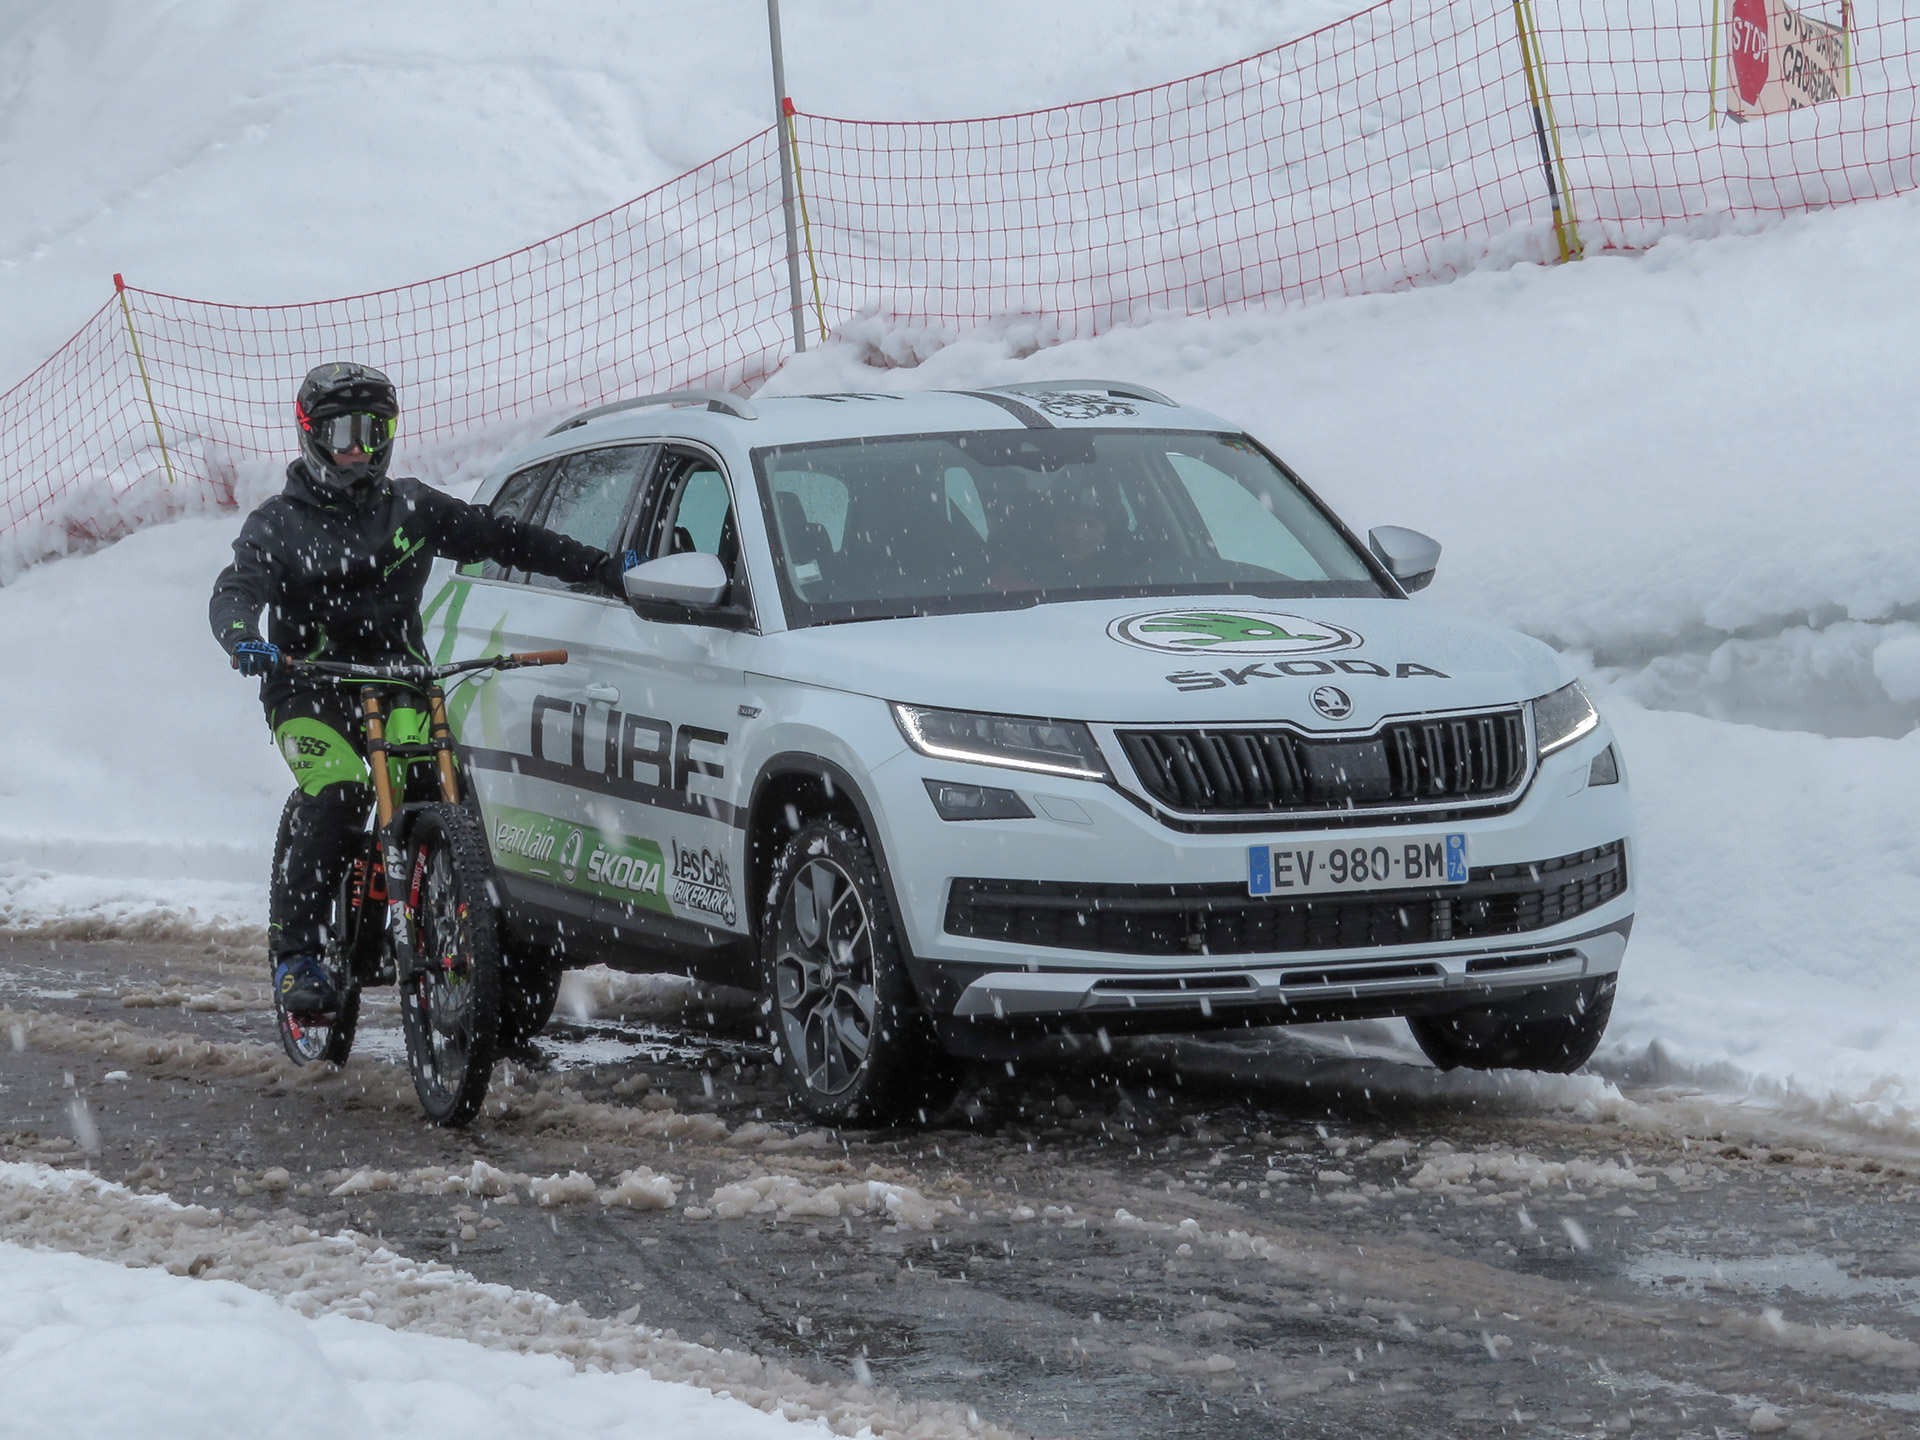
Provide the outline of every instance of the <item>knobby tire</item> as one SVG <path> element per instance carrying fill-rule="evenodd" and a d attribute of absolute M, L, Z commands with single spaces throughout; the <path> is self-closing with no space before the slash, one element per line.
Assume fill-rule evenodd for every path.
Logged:
<path fill-rule="evenodd" d="M 481 826 L 468 808 L 437 803 L 421 810 L 411 827 L 406 846 L 409 868 L 405 891 L 395 899 L 413 905 L 411 931 L 416 953 L 414 974 L 400 985 L 401 1010 L 410 1070 L 424 1110 L 435 1124 L 451 1127 L 467 1125 L 480 1110 L 499 1050 L 501 1007 L 505 965 L 497 915 L 488 891 L 492 867 Z"/>

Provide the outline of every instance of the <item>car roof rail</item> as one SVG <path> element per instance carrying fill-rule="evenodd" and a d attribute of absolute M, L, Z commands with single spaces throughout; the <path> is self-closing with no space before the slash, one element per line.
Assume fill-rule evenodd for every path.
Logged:
<path fill-rule="evenodd" d="M 758 418 L 757 410 L 746 400 L 728 391 L 709 389 L 687 389 L 659 393 L 614 402 L 596 407 L 563 421 L 546 433 L 550 437 L 611 414 L 647 407 L 701 404 L 711 411 L 720 411 L 750 422 Z"/>
<path fill-rule="evenodd" d="M 986 388 L 998 393 L 1021 394 L 1039 394 L 1063 392 L 1084 392 L 1103 393 L 1115 398 L 1139 400 L 1177 408 L 1178 403 L 1162 393 L 1145 386 L 1126 382 L 1095 379 L 1063 379 L 1057 380 L 1020 382 Z"/>

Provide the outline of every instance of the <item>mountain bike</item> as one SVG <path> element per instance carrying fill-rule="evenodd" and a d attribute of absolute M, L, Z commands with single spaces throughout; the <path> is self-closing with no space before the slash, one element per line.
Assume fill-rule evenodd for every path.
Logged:
<path fill-rule="evenodd" d="M 465 801 L 441 681 L 456 675 L 567 663 L 566 650 L 498 656 L 439 665 L 404 664 L 360 665 L 281 659 L 281 672 L 359 682 L 357 709 L 375 801 L 363 840 L 336 890 L 322 963 L 340 1000 L 332 1015 L 291 1014 L 275 999 L 284 1050 L 297 1063 L 343 1063 L 352 1049 L 363 987 L 398 984 L 409 1069 L 427 1117 L 442 1126 L 463 1126 L 479 1112 L 500 1046 L 503 1011 L 513 1006 L 483 824 Z M 288 817 L 282 820 L 273 873 L 280 874 L 289 838 Z"/>

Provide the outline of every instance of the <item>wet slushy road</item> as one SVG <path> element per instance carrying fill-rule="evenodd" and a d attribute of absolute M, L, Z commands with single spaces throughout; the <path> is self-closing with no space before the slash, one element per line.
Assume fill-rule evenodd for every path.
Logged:
<path fill-rule="evenodd" d="M 716 1346 L 777 1358 L 808 1377 L 974 1407 L 981 1427 L 1093 1437 L 1716 1435 L 1905 1436 L 1920 1431 L 1920 1148 L 1821 1132 L 1672 1092 L 1617 1091 L 1598 1081 L 1450 1077 L 1367 1046 L 1367 1029 L 1210 1041 L 1148 1041 L 977 1069 L 952 1112 L 920 1133 L 826 1134 L 790 1113 L 742 997 L 614 977 L 577 986 L 537 1050 L 499 1078 L 486 1115 L 464 1134 L 427 1128 L 410 1096 L 390 997 L 371 995 L 354 1061 L 325 1076 L 278 1062 L 262 962 L 250 947 L 0 940 L 0 1159 L 75 1166 L 255 1225 L 294 1215 L 321 1231 L 354 1228 L 398 1252 Z M 664 1209 L 601 1203 L 635 1169 L 677 1186 Z"/>

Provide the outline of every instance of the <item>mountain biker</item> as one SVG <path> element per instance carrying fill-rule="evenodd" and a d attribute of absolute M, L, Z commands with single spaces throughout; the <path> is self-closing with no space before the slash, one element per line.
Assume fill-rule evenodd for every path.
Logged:
<path fill-rule="evenodd" d="M 294 409 L 300 432 L 300 456 L 287 466 L 285 488 L 250 513 L 233 545 L 235 559 L 217 578 L 209 607 L 213 632 L 243 674 L 262 677 L 261 698 L 273 736 L 298 784 L 285 818 L 284 865 L 271 877 L 270 954 L 276 991 L 289 1014 L 331 1014 L 338 998 L 319 959 L 332 900 L 373 799 L 353 694 L 342 686 L 279 672 L 281 654 L 346 663 L 426 662 L 419 606 L 432 559 L 489 560 L 573 582 L 597 582 L 619 594 L 623 565 L 615 557 L 554 532 L 472 506 L 410 478 L 387 478 L 400 409 L 394 384 L 377 369 L 344 360 L 314 367 L 298 387 Z M 257 625 L 263 607 L 270 616 L 264 638 Z"/>

